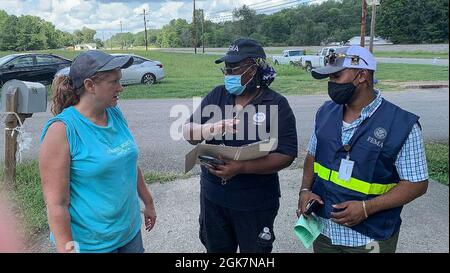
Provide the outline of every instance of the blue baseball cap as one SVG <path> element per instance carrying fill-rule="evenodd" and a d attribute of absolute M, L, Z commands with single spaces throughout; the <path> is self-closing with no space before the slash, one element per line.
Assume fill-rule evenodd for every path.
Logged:
<path fill-rule="evenodd" d="M 84 80 L 90 77 L 99 72 L 103 72 L 118 69 L 123 69 L 128 67 L 132 65 L 133 61 L 133 57 L 128 55 L 129 56 L 114 56 L 98 50 L 89 50 L 78 55 L 74 60 L 70 68 L 69 76 L 72 81 L 74 89 L 77 89 L 83 86 Z"/>
<path fill-rule="evenodd" d="M 325 67 L 313 69 L 310 74 L 316 79 L 322 79 L 326 78 L 330 75 L 338 72 L 348 68 L 359 69 L 365 69 L 375 71 L 377 67 L 377 63 L 373 55 L 366 48 L 359 46 L 347 46 L 338 48 L 327 56 L 326 57 L 327 63 Z"/>

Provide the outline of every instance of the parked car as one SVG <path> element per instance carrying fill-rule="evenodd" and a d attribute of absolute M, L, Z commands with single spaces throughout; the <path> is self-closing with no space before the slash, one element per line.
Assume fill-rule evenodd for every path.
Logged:
<path fill-rule="evenodd" d="M 11 54 L 0 58 L 0 87 L 7 81 L 14 79 L 32 82 L 38 82 L 44 84 L 50 84 L 52 81 L 56 72 L 63 68 L 70 66 L 72 62 L 71 60 L 52 54 L 38 53 L 24 53 L 20 54 Z"/>
<path fill-rule="evenodd" d="M 274 56 L 272 58 L 275 65 L 282 64 L 288 64 L 295 65 L 299 64 L 299 59 L 300 61 L 301 56 L 305 55 L 305 51 L 303 50 L 296 49 L 294 50 L 283 50 L 282 55 Z"/>
<path fill-rule="evenodd" d="M 308 71 L 310 71 L 314 68 L 321 67 L 326 65 L 326 61 L 325 57 L 329 54 L 335 51 L 338 47 L 324 47 L 322 50 L 315 55 L 305 55 L 301 57 L 300 61 L 300 65 Z"/>
<path fill-rule="evenodd" d="M 384 39 L 380 37 L 374 37 L 373 42 L 374 45 L 392 45 L 393 43 L 391 41 Z M 345 43 L 345 45 L 351 46 L 352 45 L 360 45 L 361 36 L 354 36 Z M 367 46 L 370 42 L 370 36 L 365 36 L 365 43 Z"/>
<path fill-rule="evenodd" d="M 122 69 L 122 75 L 121 84 L 125 85 L 136 84 L 140 83 L 146 85 L 151 85 L 157 82 L 162 80 L 165 76 L 163 65 L 161 62 L 148 59 L 140 56 L 129 54 L 111 54 L 114 56 L 126 56 L 131 55 L 133 58 L 133 64 L 129 67 L 125 69 Z M 56 73 L 56 76 L 63 75 L 68 75 L 71 67 L 66 67 Z"/>

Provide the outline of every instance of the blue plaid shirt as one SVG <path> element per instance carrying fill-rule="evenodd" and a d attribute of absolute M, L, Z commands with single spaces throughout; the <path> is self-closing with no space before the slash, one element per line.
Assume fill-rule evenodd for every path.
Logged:
<path fill-rule="evenodd" d="M 415 123 L 409 135 L 397 157 L 395 164 L 400 179 L 412 182 L 418 182 L 428 179 L 428 172 L 424 146 L 421 129 L 417 123 Z M 331 239 L 333 245 L 339 245 L 352 247 L 363 246 L 375 240 L 349 228 L 327 219 L 319 217 L 319 220 L 324 224 L 324 228 L 322 234 Z M 376 97 L 370 104 L 363 108 L 360 117 L 350 124 L 343 122 L 342 131 L 342 140 L 343 144 L 347 144 L 355 132 L 363 121 L 371 116 L 378 108 L 382 102 L 381 92 L 375 89 Z M 317 140 L 314 129 L 308 147 L 308 153 L 313 156 L 315 155 Z"/>

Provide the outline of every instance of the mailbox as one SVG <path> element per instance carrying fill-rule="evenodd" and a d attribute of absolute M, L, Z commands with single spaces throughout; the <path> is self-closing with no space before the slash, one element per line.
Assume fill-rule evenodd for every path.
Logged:
<path fill-rule="evenodd" d="M 10 80 L 4 84 L 2 89 L 1 96 L 1 109 L 4 113 L 6 110 L 6 94 L 13 91 L 15 89 L 17 89 L 17 113 L 22 114 L 28 114 L 40 112 L 45 112 L 47 108 L 47 91 L 44 85 L 40 83 L 33 82 L 29 82 L 17 80 Z"/>

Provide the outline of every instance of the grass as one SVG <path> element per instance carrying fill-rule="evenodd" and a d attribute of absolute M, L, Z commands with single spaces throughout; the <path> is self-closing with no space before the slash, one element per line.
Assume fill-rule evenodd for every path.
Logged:
<path fill-rule="evenodd" d="M 215 65 L 214 61 L 218 56 L 210 55 L 162 52 L 153 50 L 148 51 L 138 50 L 128 51 L 148 58 L 161 61 L 164 66 L 166 77 L 161 83 L 150 86 L 137 85 L 127 86 L 121 96 L 122 99 L 183 98 L 189 98 L 195 96 L 204 96 L 213 88 L 218 85 L 223 83 L 223 76 L 219 69 L 220 65 Z M 425 81 L 448 80 L 448 67 L 425 65 L 397 64 L 388 64 L 380 63 L 375 77 L 379 80 L 378 88 L 384 91 L 393 91 L 402 90 L 402 83 L 410 81 Z M 322 93 L 326 93 L 327 87 L 327 80 L 318 81 L 313 79 L 308 72 L 300 68 L 287 65 L 274 66 L 277 72 L 277 78 L 271 86 L 275 90 L 285 95 L 300 95 Z M 52 52 L 68 58 L 72 58 L 79 52 L 63 50 L 57 50 Z M 0 52 L 0 56 L 5 54 L 10 52 Z M 107 51 L 111 53 L 120 51 Z"/>
<path fill-rule="evenodd" d="M 47 221 L 45 205 L 42 193 L 39 173 L 37 161 L 31 161 L 23 164 L 19 164 L 17 167 L 16 176 L 16 185 L 14 188 L 14 195 L 13 197 L 15 202 L 22 213 L 23 223 L 24 221 L 26 235 L 29 237 L 37 233 L 47 227 Z"/>
<path fill-rule="evenodd" d="M 428 143 L 425 145 L 428 164 L 428 168 L 430 179 L 437 181 L 445 185 L 449 186 L 449 147 L 448 143 Z"/>

